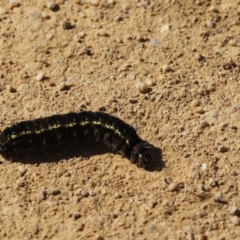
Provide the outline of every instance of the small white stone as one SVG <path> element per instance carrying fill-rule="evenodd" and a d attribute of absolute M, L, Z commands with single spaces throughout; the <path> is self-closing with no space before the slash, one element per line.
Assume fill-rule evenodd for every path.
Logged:
<path fill-rule="evenodd" d="M 231 40 L 230 39 L 228 43 L 230 44 L 228 45 L 236 46 L 237 42 L 236 39 L 232 39 Z"/>
<path fill-rule="evenodd" d="M 105 31 L 107 30 L 104 29 L 100 29 L 97 34 L 98 36 L 102 36 L 106 37 L 110 35 Z"/>
<path fill-rule="evenodd" d="M 64 83 L 61 83 L 58 85 L 58 89 L 61 91 L 67 90 L 67 89 L 69 86 L 68 85 Z"/>
<path fill-rule="evenodd" d="M 156 84 L 156 83 L 153 79 L 149 78 L 148 77 L 145 81 L 145 83 L 149 86 L 155 86 Z"/>
<path fill-rule="evenodd" d="M 229 213 L 232 215 L 239 215 L 240 213 L 239 209 L 235 206 L 231 206 L 229 209 Z"/>
<path fill-rule="evenodd" d="M 131 73 L 130 72 L 127 76 L 128 79 L 131 80 L 135 80 L 136 77 L 135 74 Z"/>
<path fill-rule="evenodd" d="M 42 71 L 38 71 L 38 72 L 35 77 L 35 80 L 39 81 L 43 80 L 44 76 L 44 72 Z"/>
<path fill-rule="evenodd" d="M 5 14 L 7 12 L 5 8 L 0 7 L 0 15 L 3 14 Z"/>
<path fill-rule="evenodd" d="M 197 99 L 193 99 L 195 100 L 192 100 L 191 105 L 193 107 L 198 107 L 200 103 L 199 102 Z"/>
<path fill-rule="evenodd" d="M 168 72 L 172 71 L 172 68 L 168 65 L 164 65 L 163 64 L 162 69 L 164 72 Z"/>
<path fill-rule="evenodd" d="M 73 36 L 73 40 L 76 42 L 81 42 L 81 39 L 78 34 Z"/>
<path fill-rule="evenodd" d="M 123 18 L 119 15 L 114 17 L 114 21 L 119 22 L 123 20 Z"/>
<path fill-rule="evenodd" d="M 19 2 L 16 0 L 9 0 L 9 5 L 10 9 L 17 8 L 15 7 L 20 7 L 21 6 L 20 2 Z"/>
<path fill-rule="evenodd" d="M 212 21 L 211 20 L 207 20 L 206 22 L 206 26 L 210 28 L 212 28 L 214 25 Z"/>
<path fill-rule="evenodd" d="M 201 166 L 203 171 L 207 169 L 207 164 L 205 163 L 203 163 L 202 166 Z"/>
<path fill-rule="evenodd" d="M 136 88 L 140 91 L 138 92 L 145 93 L 148 91 L 148 87 L 146 83 L 142 82 L 138 82 L 135 84 Z"/>
<path fill-rule="evenodd" d="M 24 176 L 27 171 L 27 169 L 23 166 L 19 166 L 18 169 L 20 176 Z"/>
<path fill-rule="evenodd" d="M 86 190 L 82 190 L 80 194 L 81 194 L 82 197 L 88 197 L 89 196 L 89 192 Z"/>
<path fill-rule="evenodd" d="M 234 226 L 239 226 L 240 224 L 240 218 L 236 216 L 232 216 L 234 217 L 231 217 L 231 222 L 232 222 Z"/>
<path fill-rule="evenodd" d="M 79 34 L 79 37 L 84 38 L 86 34 L 84 33 L 86 32 L 83 31 L 79 32 L 78 36 Z"/>
<path fill-rule="evenodd" d="M 36 197 L 38 202 L 42 201 L 46 199 L 46 193 L 43 189 L 43 191 L 40 191 L 40 192 L 36 194 Z"/>
<path fill-rule="evenodd" d="M 53 39 L 54 34 L 50 33 L 49 33 L 46 35 L 46 39 L 49 40 Z"/>
<path fill-rule="evenodd" d="M 168 24 L 166 24 L 162 26 L 160 30 L 161 33 L 168 33 L 170 31 L 170 27 L 172 27 Z"/>

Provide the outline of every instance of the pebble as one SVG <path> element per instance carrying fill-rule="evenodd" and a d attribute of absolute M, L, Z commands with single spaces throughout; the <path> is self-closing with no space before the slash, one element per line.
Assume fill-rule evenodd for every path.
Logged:
<path fill-rule="evenodd" d="M 83 49 L 83 53 L 89 56 L 91 56 L 93 54 L 90 48 L 86 47 Z"/>
<path fill-rule="evenodd" d="M 202 107 L 198 107 L 195 111 L 195 113 L 202 114 L 206 113 L 205 112 L 203 108 Z"/>
<path fill-rule="evenodd" d="M 106 107 L 104 106 L 100 106 L 98 109 L 99 110 L 97 111 L 104 112 L 106 111 Z"/>
<path fill-rule="evenodd" d="M 201 128 L 205 128 L 210 126 L 210 125 L 207 121 L 203 121 L 201 124 Z"/>
<path fill-rule="evenodd" d="M 171 26 L 168 24 L 166 24 L 162 26 L 160 30 L 161 33 L 168 33 L 170 30 Z"/>
<path fill-rule="evenodd" d="M 135 104 L 139 102 L 138 101 L 137 99 L 132 99 L 134 98 L 130 99 L 129 101 L 131 104 Z"/>
<path fill-rule="evenodd" d="M 81 194 L 82 197 L 88 197 L 89 196 L 89 192 L 85 190 L 82 190 L 80 194 Z"/>
<path fill-rule="evenodd" d="M 209 11 L 217 13 L 219 13 L 218 9 L 214 6 L 213 5 L 209 7 Z"/>
<path fill-rule="evenodd" d="M 201 166 L 201 167 L 204 172 L 207 168 L 207 164 L 205 163 L 204 162 Z"/>
<path fill-rule="evenodd" d="M 230 39 L 228 43 L 230 44 L 228 45 L 235 46 L 237 45 L 237 41 L 235 39 L 231 39 L 231 41 Z"/>
<path fill-rule="evenodd" d="M 20 7 L 21 5 L 19 1 L 15 0 L 9 0 L 9 5 L 10 9 L 17 8 L 15 7 Z"/>
<path fill-rule="evenodd" d="M 186 158 L 190 157 L 190 153 L 186 152 L 184 152 L 183 157 Z"/>
<path fill-rule="evenodd" d="M 155 86 L 156 84 L 155 80 L 151 79 L 152 78 L 147 78 L 145 81 L 145 83 L 148 85 L 146 86 L 152 87 L 150 86 Z"/>
<path fill-rule="evenodd" d="M 240 42 L 239 40 L 236 44 L 237 47 L 240 47 Z"/>
<path fill-rule="evenodd" d="M 211 196 L 212 195 L 208 192 L 196 192 L 195 195 L 200 198 L 203 199 L 209 199 Z"/>
<path fill-rule="evenodd" d="M 136 40 L 140 42 L 144 42 L 149 40 L 148 37 L 143 36 L 139 34 L 136 36 Z"/>
<path fill-rule="evenodd" d="M 116 192 L 114 195 L 115 198 L 118 199 L 122 198 L 122 195 L 121 194 Z"/>
<path fill-rule="evenodd" d="M 97 195 L 96 192 L 90 191 L 90 196 L 93 197 Z"/>
<path fill-rule="evenodd" d="M 53 39 L 55 33 L 51 32 L 46 35 L 46 39 L 49 40 Z"/>
<path fill-rule="evenodd" d="M 229 61 L 225 63 L 223 63 L 223 69 L 226 70 L 231 70 L 236 67 L 237 67 L 237 64 L 232 60 Z"/>
<path fill-rule="evenodd" d="M 15 93 L 16 91 L 17 90 L 10 85 L 6 85 L 6 89 L 8 92 Z"/>
<path fill-rule="evenodd" d="M 23 166 L 19 166 L 18 169 L 19 174 L 21 177 L 24 176 L 27 171 L 27 169 Z"/>
<path fill-rule="evenodd" d="M 163 65 L 162 68 L 163 72 L 166 72 L 164 73 L 169 72 L 173 71 L 173 69 L 168 65 Z"/>
<path fill-rule="evenodd" d="M 0 7 L 0 15 L 3 14 L 5 14 L 7 12 L 5 8 Z"/>
<path fill-rule="evenodd" d="M 51 195 L 55 196 L 61 193 L 62 192 L 58 189 L 56 188 L 50 188 L 45 191 L 48 195 Z"/>
<path fill-rule="evenodd" d="M 80 36 L 78 37 L 84 38 L 86 35 L 84 31 L 80 31 L 78 35 Z"/>
<path fill-rule="evenodd" d="M 193 107 L 198 107 L 200 104 L 198 100 L 197 99 L 193 99 L 195 100 L 192 100 L 191 105 Z"/>
<path fill-rule="evenodd" d="M 219 153 L 220 152 L 223 153 L 228 152 L 228 148 L 222 145 L 219 145 L 217 149 Z"/>
<path fill-rule="evenodd" d="M 127 76 L 128 79 L 131 80 L 135 80 L 136 77 L 135 74 L 129 73 Z"/>
<path fill-rule="evenodd" d="M 60 83 L 58 86 L 58 88 L 60 91 L 69 90 L 70 86 L 69 84 L 64 83 Z"/>
<path fill-rule="evenodd" d="M 214 187 L 218 186 L 218 182 L 214 179 L 210 178 L 212 179 L 209 179 L 209 183 L 211 187 Z"/>
<path fill-rule="evenodd" d="M 239 226 L 240 224 L 240 218 L 236 216 L 232 216 L 230 219 L 234 226 Z"/>
<path fill-rule="evenodd" d="M 207 20 L 206 22 L 206 26 L 209 28 L 213 28 L 214 26 L 213 22 L 211 20 Z"/>
<path fill-rule="evenodd" d="M 228 125 L 228 123 L 222 123 L 220 127 L 220 130 L 222 131 L 226 130 L 225 129 Z"/>
<path fill-rule="evenodd" d="M 229 212 L 231 215 L 240 216 L 240 211 L 236 206 L 232 206 L 229 208 Z"/>
<path fill-rule="evenodd" d="M 39 81 L 43 80 L 44 76 L 44 72 L 42 71 L 38 71 L 38 72 L 35 77 L 35 80 Z"/>
<path fill-rule="evenodd" d="M 82 38 L 77 34 L 73 36 L 74 41 L 80 43 L 82 42 Z"/>
<path fill-rule="evenodd" d="M 238 127 L 234 125 L 232 125 L 229 127 L 233 130 L 237 131 L 238 129 Z"/>
<path fill-rule="evenodd" d="M 146 83 L 142 82 L 138 82 L 135 84 L 136 88 L 137 89 L 138 89 L 140 93 L 144 93 L 148 92 L 148 87 Z"/>
<path fill-rule="evenodd" d="M 68 30 L 73 28 L 73 24 L 72 26 L 71 22 L 67 21 L 63 21 L 62 26 L 64 30 Z"/>
<path fill-rule="evenodd" d="M 77 228 L 77 231 L 83 231 L 85 227 L 85 224 L 81 223 L 83 224 L 79 224 L 81 225 Z"/>
<path fill-rule="evenodd" d="M 102 29 L 98 30 L 98 31 L 97 35 L 100 36 L 104 36 L 105 37 L 109 36 L 109 35 L 105 29 Z"/>
<path fill-rule="evenodd" d="M 195 53 L 194 56 L 195 59 L 200 62 L 201 61 L 205 60 L 205 57 L 198 53 Z"/>
<path fill-rule="evenodd" d="M 221 193 L 217 192 L 219 193 L 216 193 L 214 197 L 214 201 L 219 203 L 226 204 L 229 202 L 221 196 Z"/>
<path fill-rule="evenodd" d="M 74 212 L 73 218 L 74 216 L 74 220 L 76 220 L 80 218 L 81 216 L 82 215 L 78 212 L 76 212 L 75 214 Z"/>
<path fill-rule="evenodd" d="M 204 185 L 200 184 L 199 185 L 198 183 L 197 188 L 199 192 L 202 192 L 205 191 L 203 192 L 207 191 L 207 190 Z"/>
<path fill-rule="evenodd" d="M 56 12 L 60 10 L 60 6 L 58 4 L 54 3 L 50 3 L 49 2 L 48 7 L 51 11 Z"/>
<path fill-rule="evenodd" d="M 123 17 L 119 16 L 115 16 L 114 19 L 114 21 L 118 22 L 123 21 Z"/>
<path fill-rule="evenodd" d="M 36 196 L 37 197 L 37 201 L 41 201 L 46 199 L 46 191 L 42 190 L 44 191 L 39 192 Z"/>

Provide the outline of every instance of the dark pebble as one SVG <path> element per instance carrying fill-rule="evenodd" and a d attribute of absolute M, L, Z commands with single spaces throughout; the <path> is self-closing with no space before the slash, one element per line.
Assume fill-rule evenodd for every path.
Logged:
<path fill-rule="evenodd" d="M 54 4 L 51 4 L 49 8 L 50 8 L 51 11 L 56 12 L 60 10 L 60 8 L 58 4 L 52 3 Z"/>
<path fill-rule="evenodd" d="M 83 49 L 83 53 L 89 56 L 93 55 L 92 54 L 91 49 L 87 47 Z"/>
<path fill-rule="evenodd" d="M 80 218 L 81 216 L 82 215 L 78 212 L 74 213 L 74 214 L 73 218 L 74 216 L 74 220 L 76 220 Z"/>
<path fill-rule="evenodd" d="M 63 29 L 66 30 L 72 29 L 74 26 L 70 23 L 72 22 L 67 21 L 63 21 Z"/>

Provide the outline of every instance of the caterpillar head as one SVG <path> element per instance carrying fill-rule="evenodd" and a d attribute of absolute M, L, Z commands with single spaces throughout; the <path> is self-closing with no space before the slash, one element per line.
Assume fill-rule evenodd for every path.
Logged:
<path fill-rule="evenodd" d="M 134 146 L 133 149 L 131 156 L 131 161 L 134 163 L 136 163 L 138 167 L 148 168 L 151 163 L 151 159 L 152 157 L 149 151 L 149 149 L 146 144 L 142 142 Z"/>

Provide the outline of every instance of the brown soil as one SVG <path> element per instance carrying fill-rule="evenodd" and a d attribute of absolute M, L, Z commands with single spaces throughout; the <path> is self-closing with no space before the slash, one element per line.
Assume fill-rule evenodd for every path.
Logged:
<path fill-rule="evenodd" d="M 74 150 L 62 149 L 56 153 L 42 153 L 34 163 L 22 161 L 11 162 L 0 157 L 0 239 L 217 239 L 240 239 L 240 198 L 239 193 L 240 155 L 240 84 L 240 0 L 191 0 L 181 1 L 171 0 L 101 1 L 97 7 L 80 1 L 68 1 L 60 0 L 54 5 L 46 1 L 14 1 L 0 0 L 0 96 L 1 130 L 16 122 L 75 111 L 88 110 L 94 111 L 103 110 L 122 119 L 136 128 L 140 136 L 155 147 L 150 150 L 158 152 L 153 161 L 164 164 L 163 168 L 149 171 L 139 168 L 122 156 L 104 151 L 96 144 L 85 147 L 80 155 L 73 155 Z M 142 94 L 136 86 L 137 82 L 147 83 L 150 87 Z"/>

